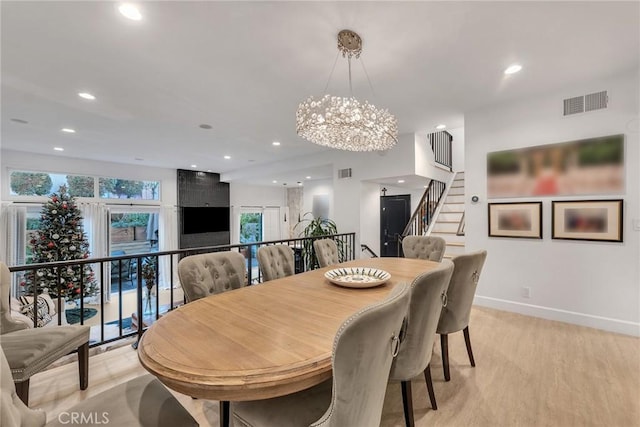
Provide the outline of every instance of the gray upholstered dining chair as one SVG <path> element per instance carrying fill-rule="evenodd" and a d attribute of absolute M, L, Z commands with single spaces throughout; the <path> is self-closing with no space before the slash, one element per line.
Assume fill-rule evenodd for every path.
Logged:
<path fill-rule="evenodd" d="M 88 359 L 90 327 L 81 325 L 72 325 L 30 329 L 25 323 L 13 320 L 10 313 L 10 291 L 11 281 L 9 269 L 5 264 L 0 263 L 0 345 L 6 356 L 18 395 L 23 402 L 28 406 L 30 377 L 41 371 L 59 358 L 76 350 L 78 354 L 80 390 L 85 390 L 88 385 Z"/>
<path fill-rule="evenodd" d="M 292 248 L 286 245 L 272 245 L 260 247 L 257 252 L 257 258 L 262 277 L 263 282 L 292 275 L 295 273 L 294 254 Z"/>
<path fill-rule="evenodd" d="M 83 401 L 61 413 L 57 418 L 46 424 L 47 427 L 78 426 L 93 426 L 97 424 L 106 424 L 116 426 L 190 427 L 199 425 L 162 384 L 151 375 L 147 374 L 133 379 Z M 0 425 L 10 427 L 45 427 L 46 417 L 45 412 L 28 408 L 18 397 L 13 383 L 8 373 L 10 369 L 4 352 L 0 351 Z M 85 418 L 71 418 L 73 414 L 82 414 Z"/>
<path fill-rule="evenodd" d="M 468 355 L 470 360 L 471 366 L 475 367 L 475 361 L 473 356 L 468 327 L 471 308 L 477 285 L 487 254 L 486 249 L 453 257 L 454 269 L 447 293 L 447 304 L 443 307 L 436 332 L 440 335 L 443 366 L 445 380 L 450 381 L 450 374 L 448 354 L 448 334 L 463 330 Z"/>
<path fill-rule="evenodd" d="M 325 267 L 339 263 L 339 255 L 338 248 L 336 242 L 331 239 L 321 239 L 313 241 L 314 250 L 320 267 Z"/>
<path fill-rule="evenodd" d="M 222 251 L 188 256 L 180 260 L 178 264 L 178 275 L 186 297 L 186 301 L 190 302 L 211 295 L 246 286 L 246 279 L 245 274 L 246 270 L 244 257 L 240 253 L 232 251 Z"/>
<path fill-rule="evenodd" d="M 411 379 L 423 373 L 433 410 L 437 408 L 430 370 L 430 364 L 436 329 L 441 312 L 444 299 L 454 267 L 451 261 L 445 260 L 437 268 L 424 273 L 414 279 L 411 285 L 411 297 L 408 314 L 408 321 L 405 334 L 398 355 L 393 362 L 390 374 L 390 381 L 401 381 L 403 404 L 406 426 L 414 426 Z"/>
<path fill-rule="evenodd" d="M 444 239 L 436 236 L 406 236 L 402 241 L 402 245 L 404 256 L 407 258 L 422 259 L 440 262 L 443 258 L 446 246 L 446 243 Z"/>
<path fill-rule="evenodd" d="M 383 403 L 391 365 L 393 358 L 397 353 L 403 320 L 407 311 L 410 295 L 410 288 L 408 284 L 399 284 L 390 293 L 389 297 L 383 301 L 364 308 L 343 322 L 339 328 L 334 341 L 332 359 L 333 379 L 306 390 L 282 397 L 256 401 L 232 403 L 234 426 L 272 426 L 276 427 L 299 426 L 323 426 L 327 427 L 364 426 L 376 426 L 380 424 Z"/>

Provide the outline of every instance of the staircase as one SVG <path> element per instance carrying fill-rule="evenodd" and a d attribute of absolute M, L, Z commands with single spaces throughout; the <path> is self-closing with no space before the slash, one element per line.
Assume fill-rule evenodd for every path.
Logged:
<path fill-rule="evenodd" d="M 430 235 L 441 237 L 447 242 L 444 258 L 450 258 L 465 252 L 464 219 L 464 172 L 457 172 L 446 198 L 432 228 Z"/>

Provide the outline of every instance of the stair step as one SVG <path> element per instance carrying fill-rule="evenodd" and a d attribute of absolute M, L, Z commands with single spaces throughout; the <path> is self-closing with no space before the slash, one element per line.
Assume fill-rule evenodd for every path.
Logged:
<path fill-rule="evenodd" d="M 431 234 L 443 234 L 456 235 L 457 233 L 457 231 L 437 231 L 433 230 Z"/>
<path fill-rule="evenodd" d="M 463 204 L 466 202 L 446 202 L 444 203 L 445 205 L 450 204 Z"/>
<path fill-rule="evenodd" d="M 465 245 L 465 243 L 463 242 L 446 242 L 446 246 L 464 247 Z"/>
<path fill-rule="evenodd" d="M 452 186 L 449 188 L 464 188 L 464 186 Z"/>

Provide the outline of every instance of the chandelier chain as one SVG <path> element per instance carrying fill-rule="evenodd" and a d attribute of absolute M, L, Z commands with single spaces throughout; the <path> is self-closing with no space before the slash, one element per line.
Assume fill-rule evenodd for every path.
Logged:
<path fill-rule="evenodd" d="M 335 58 L 334 63 L 328 78 L 323 92 L 326 93 L 330 82 L 334 72 L 340 53 L 339 51 L 338 51 Z"/>

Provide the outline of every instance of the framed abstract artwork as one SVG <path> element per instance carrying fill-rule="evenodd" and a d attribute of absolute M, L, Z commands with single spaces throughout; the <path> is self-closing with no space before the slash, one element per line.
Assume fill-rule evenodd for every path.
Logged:
<path fill-rule="evenodd" d="M 487 153 L 487 198 L 528 197 L 599 194 L 620 194 L 625 189 L 624 149 L 625 135 L 619 134 L 567 142 Z"/>
<path fill-rule="evenodd" d="M 521 203 L 488 203 L 488 231 L 489 237 L 502 237 L 542 239 L 542 202 L 525 202 Z"/>
<path fill-rule="evenodd" d="M 623 242 L 623 199 L 613 200 L 586 200 L 564 201 L 552 201 L 552 239 L 619 242 Z"/>

